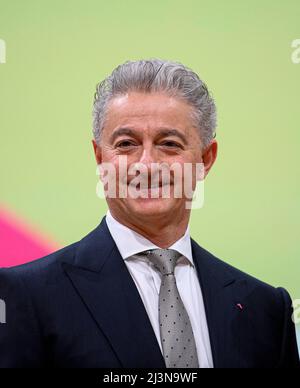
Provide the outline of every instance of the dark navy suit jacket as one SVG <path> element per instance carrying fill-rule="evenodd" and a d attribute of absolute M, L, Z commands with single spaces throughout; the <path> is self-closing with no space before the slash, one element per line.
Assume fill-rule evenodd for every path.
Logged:
<path fill-rule="evenodd" d="M 106 222 L 104 217 L 102 223 L 80 241 L 33 262 L 19 266 L 0 270 L 0 298 L 6 302 L 6 324 L 0 324 L 0 367 L 49 367 L 142 368 L 164 368 L 165 364 L 151 324 L 135 284 L 109 232 Z M 201 247 L 192 239 L 192 252 L 203 294 L 209 330 L 214 367 L 299 367 L 299 357 L 297 349 L 294 325 L 291 318 L 292 312 L 290 295 L 283 288 L 274 288 L 226 264 Z M 243 310 L 236 305 L 241 303 Z"/>

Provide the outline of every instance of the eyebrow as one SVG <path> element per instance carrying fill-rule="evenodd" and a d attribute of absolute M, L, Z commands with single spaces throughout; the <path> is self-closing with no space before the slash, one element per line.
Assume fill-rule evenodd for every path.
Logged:
<path fill-rule="evenodd" d="M 137 131 L 134 130 L 130 128 L 122 127 L 114 131 L 110 137 L 110 140 L 112 144 L 118 136 L 125 135 L 133 136 L 137 134 Z"/>
<path fill-rule="evenodd" d="M 187 141 L 185 135 L 180 132 L 179 130 L 175 129 L 164 128 L 160 128 L 159 137 L 163 137 L 174 136 L 180 138 L 185 145 L 187 145 Z"/>
<path fill-rule="evenodd" d="M 174 136 L 180 138 L 185 145 L 187 145 L 187 141 L 185 135 L 183 134 L 178 130 L 174 128 L 166 128 L 162 127 L 164 128 L 159 128 L 159 132 L 158 136 L 159 138 L 163 137 Z M 118 136 L 126 135 L 131 136 L 135 136 L 139 135 L 139 131 L 133 130 L 135 129 L 125 127 L 121 127 L 114 131 L 110 137 L 110 142 L 114 142 Z"/>

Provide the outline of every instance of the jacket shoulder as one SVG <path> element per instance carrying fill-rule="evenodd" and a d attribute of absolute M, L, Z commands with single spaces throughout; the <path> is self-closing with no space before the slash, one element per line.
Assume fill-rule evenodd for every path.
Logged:
<path fill-rule="evenodd" d="M 249 292 L 256 290 L 256 292 L 263 291 L 265 295 L 269 295 L 272 297 L 277 296 L 282 293 L 283 289 L 270 284 L 230 264 L 219 258 L 209 251 L 201 246 L 196 242 L 192 240 L 193 247 L 198 256 L 200 256 L 203 264 L 208 268 L 210 268 L 210 272 L 220 279 L 226 278 L 231 279 L 242 282 L 246 284 Z"/>
<path fill-rule="evenodd" d="M 16 277 L 20 277 L 31 278 L 35 276 L 42 277 L 45 275 L 57 270 L 62 262 L 68 262 L 72 263 L 74 259 L 75 253 L 79 242 L 75 242 L 47 255 L 32 261 L 19 265 L 11 267 L 6 268 L 0 268 L 0 278 L 6 277 L 11 278 Z"/>

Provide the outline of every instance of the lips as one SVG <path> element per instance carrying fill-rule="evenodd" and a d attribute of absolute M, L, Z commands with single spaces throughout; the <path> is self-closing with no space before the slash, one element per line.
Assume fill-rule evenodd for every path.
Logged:
<path fill-rule="evenodd" d="M 128 187 L 143 190 L 158 189 L 163 187 L 172 186 L 172 184 L 170 183 L 165 183 L 159 182 L 157 185 L 156 183 L 149 185 L 151 184 L 143 182 L 145 183 L 132 184 L 131 181 L 128 185 Z M 142 185 L 142 189 L 141 187 Z"/>
<path fill-rule="evenodd" d="M 143 199 L 155 199 L 170 198 L 172 197 L 171 190 L 171 185 L 169 184 L 165 184 L 159 183 L 158 185 L 156 184 L 151 185 L 153 186 L 147 187 L 147 183 L 144 187 L 139 184 L 135 185 L 128 185 L 128 193 L 129 197 L 136 199 L 138 198 Z"/>

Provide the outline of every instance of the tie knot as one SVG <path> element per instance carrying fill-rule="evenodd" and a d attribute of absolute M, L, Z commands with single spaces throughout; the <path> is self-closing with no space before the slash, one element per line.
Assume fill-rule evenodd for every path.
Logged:
<path fill-rule="evenodd" d="M 173 274 L 177 261 L 181 255 L 180 253 L 175 250 L 171 249 L 153 249 L 146 252 L 148 258 L 161 273 L 162 275 Z"/>

